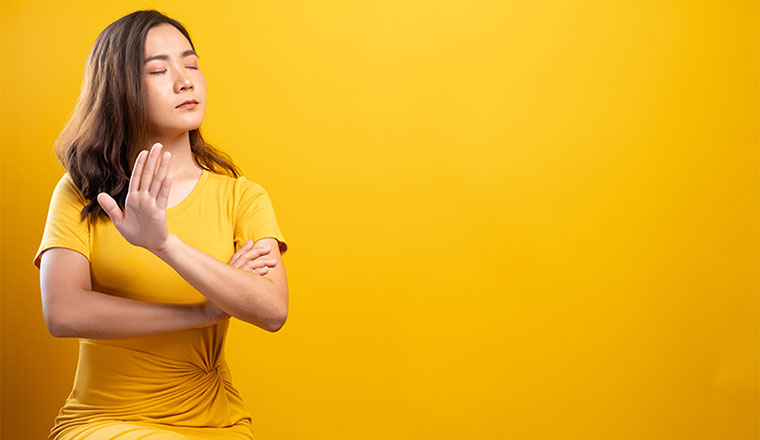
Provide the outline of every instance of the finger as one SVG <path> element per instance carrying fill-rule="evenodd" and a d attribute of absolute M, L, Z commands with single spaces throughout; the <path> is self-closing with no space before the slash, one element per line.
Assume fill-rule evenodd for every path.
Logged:
<path fill-rule="evenodd" d="M 170 189 L 172 180 L 172 175 L 168 174 L 165 178 L 162 179 L 162 183 L 156 200 L 156 204 L 159 209 L 163 210 L 167 210 L 168 198 L 170 193 Z"/>
<path fill-rule="evenodd" d="M 251 267 L 273 266 L 277 263 L 272 259 L 267 259 L 262 256 L 255 257 L 253 258 L 242 256 L 240 258 L 243 264 L 249 264 L 250 268 Z"/>
<path fill-rule="evenodd" d="M 260 263 L 250 262 L 245 263 L 247 264 L 243 264 L 241 268 L 252 271 L 257 272 L 264 272 L 268 271 L 269 268 L 265 265 L 261 265 Z"/>
<path fill-rule="evenodd" d="M 244 261 L 244 266 L 246 265 L 252 268 L 261 268 L 265 267 L 270 268 L 276 266 L 276 260 L 272 259 L 267 260 L 259 258 L 260 259 Z"/>
<path fill-rule="evenodd" d="M 249 254 L 241 256 L 242 259 L 246 261 L 254 261 L 258 262 L 263 265 L 267 265 L 268 264 L 270 265 L 271 260 L 264 255 L 252 255 Z"/>
<path fill-rule="evenodd" d="M 245 251 L 249 249 L 252 244 L 252 240 L 249 240 L 238 247 L 236 254 L 240 254 Z"/>
<path fill-rule="evenodd" d="M 241 259 L 240 258 L 244 252 L 248 250 L 248 248 L 253 244 L 252 240 L 250 240 L 244 244 L 232 257 L 229 263 L 227 263 L 232 265 L 232 264 L 237 261 Z M 234 267 L 238 267 L 237 265 Z"/>
<path fill-rule="evenodd" d="M 254 261 L 257 266 L 269 266 L 274 267 L 276 264 L 276 259 L 271 259 L 263 257 L 265 256 L 261 256 L 254 259 L 248 260 L 250 261 Z"/>
<path fill-rule="evenodd" d="M 156 159 L 161 154 L 162 144 L 157 142 L 151 148 L 141 177 L 140 186 L 140 191 L 148 191 L 154 178 L 154 174 L 156 166 Z"/>
<path fill-rule="evenodd" d="M 244 266 L 251 269 L 259 269 L 266 266 L 266 262 L 259 260 L 249 260 L 245 261 L 244 259 L 244 263 L 243 266 Z"/>
<path fill-rule="evenodd" d="M 241 251 L 237 251 L 232 257 L 229 263 L 229 264 L 234 266 L 235 267 L 240 267 L 244 261 L 241 257 L 242 253 Z"/>
<path fill-rule="evenodd" d="M 252 259 L 257 258 L 270 252 L 268 249 L 264 249 L 263 247 L 255 247 L 244 254 L 245 258 L 250 259 Z"/>
<path fill-rule="evenodd" d="M 118 205 L 112 197 L 106 193 L 99 193 L 97 196 L 97 201 L 107 214 L 114 224 L 118 226 L 121 222 L 123 218 L 123 214 L 121 210 Z"/>
<path fill-rule="evenodd" d="M 152 182 L 149 191 L 152 197 L 156 198 L 160 188 L 167 173 L 168 167 L 171 157 L 171 153 L 167 151 L 162 154 L 160 160 L 159 166 L 155 178 Z"/>
<path fill-rule="evenodd" d="M 130 186 L 129 191 L 133 193 L 139 191 L 140 185 L 140 180 L 144 166 L 145 157 L 147 150 L 142 150 L 138 155 L 135 161 L 132 174 L 130 181 Z"/>
<path fill-rule="evenodd" d="M 147 156 L 143 172 L 140 181 L 140 190 L 142 191 L 149 192 L 153 182 L 155 181 L 155 173 L 157 166 L 157 162 L 160 158 L 163 145 L 157 142 L 153 144 Z"/>

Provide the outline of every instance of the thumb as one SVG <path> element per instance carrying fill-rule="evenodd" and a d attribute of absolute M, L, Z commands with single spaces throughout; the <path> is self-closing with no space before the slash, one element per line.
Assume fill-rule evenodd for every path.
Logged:
<path fill-rule="evenodd" d="M 102 192 L 97 195 L 97 200 L 101 206 L 111 219 L 115 226 L 116 225 L 120 224 L 124 216 L 121 210 L 118 205 L 112 197 L 106 193 Z"/>

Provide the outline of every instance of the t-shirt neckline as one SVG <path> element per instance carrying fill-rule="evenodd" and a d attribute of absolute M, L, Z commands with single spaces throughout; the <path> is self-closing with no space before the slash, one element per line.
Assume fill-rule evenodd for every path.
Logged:
<path fill-rule="evenodd" d="M 167 217 L 176 215 L 180 213 L 185 210 L 188 206 L 192 205 L 193 201 L 198 198 L 198 195 L 201 191 L 208 177 L 208 172 L 206 169 L 202 169 L 202 172 L 200 177 L 191 191 L 180 203 L 172 207 L 166 208 L 166 213 Z"/>

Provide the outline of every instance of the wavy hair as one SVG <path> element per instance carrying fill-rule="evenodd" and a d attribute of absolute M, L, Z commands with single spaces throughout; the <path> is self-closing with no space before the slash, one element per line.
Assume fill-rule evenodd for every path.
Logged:
<path fill-rule="evenodd" d="M 179 30 L 195 49 L 189 34 L 182 24 L 155 10 L 137 10 L 108 25 L 98 36 L 87 58 L 81 90 L 72 114 L 55 143 L 55 154 L 87 201 L 81 212 L 81 221 L 88 217 L 92 222 L 109 217 L 97 201 L 97 194 L 105 192 L 111 195 L 123 211 L 124 209 L 132 170 L 131 165 L 141 149 L 148 149 L 148 104 L 142 78 L 145 41 L 149 29 L 160 24 L 169 23 Z M 196 163 L 205 170 L 221 174 L 220 171 L 236 178 L 242 174 L 229 155 L 215 148 L 204 140 L 199 128 L 188 131 L 192 155 Z"/>

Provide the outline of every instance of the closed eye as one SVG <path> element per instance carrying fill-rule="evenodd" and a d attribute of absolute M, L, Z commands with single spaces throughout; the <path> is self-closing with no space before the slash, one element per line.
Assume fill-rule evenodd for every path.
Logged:
<path fill-rule="evenodd" d="M 156 75 L 161 74 L 166 72 L 166 70 L 164 70 L 162 71 L 150 72 L 151 75 Z M 185 67 L 191 69 L 199 70 L 199 68 L 197 67 L 189 66 Z"/>

